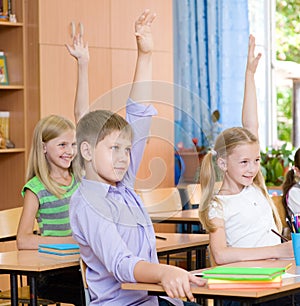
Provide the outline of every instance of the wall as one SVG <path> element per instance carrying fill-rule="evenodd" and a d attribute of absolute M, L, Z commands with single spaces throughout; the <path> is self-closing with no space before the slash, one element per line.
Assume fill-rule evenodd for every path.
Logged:
<path fill-rule="evenodd" d="M 159 112 L 158 117 L 153 125 L 141 168 L 138 175 L 137 187 L 142 188 L 162 186 L 170 186 L 174 184 L 173 166 L 174 162 L 173 153 L 173 76 L 172 1 L 168 0 L 161 1 L 157 0 L 148 1 L 144 0 L 91 0 L 87 1 L 73 0 L 39 0 L 39 14 L 40 94 L 40 113 L 41 117 L 54 113 L 73 118 L 73 104 L 76 86 L 76 62 L 68 53 L 64 43 L 71 43 L 70 30 L 71 32 L 70 21 L 81 22 L 84 26 L 84 36 L 89 45 L 90 55 L 89 76 L 91 104 L 119 111 L 122 107 L 128 95 L 135 65 L 136 55 L 136 46 L 134 34 L 134 21 L 146 7 L 158 13 L 153 26 L 153 32 L 155 48 L 153 54 L 153 79 L 158 81 L 154 87 L 155 99 L 155 105 Z"/>

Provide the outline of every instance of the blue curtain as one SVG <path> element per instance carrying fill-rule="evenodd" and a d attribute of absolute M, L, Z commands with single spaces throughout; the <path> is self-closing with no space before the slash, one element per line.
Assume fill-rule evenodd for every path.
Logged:
<path fill-rule="evenodd" d="M 228 127 L 241 125 L 241 109 L 243 97 L 245 71 L 247 56 L 249 31 L 248 12 L 247 0 L 173 0 L 174 32 L 174 52 L 175 110 L 175 144 L 181 143 L 186 147 L 193 147 L 192 138 L 198 138 L 198 145 L 211 146 L 220 130 Z M 213 123 L 212 114 L 217 109 L 220 114 L 220 121 Z"/>

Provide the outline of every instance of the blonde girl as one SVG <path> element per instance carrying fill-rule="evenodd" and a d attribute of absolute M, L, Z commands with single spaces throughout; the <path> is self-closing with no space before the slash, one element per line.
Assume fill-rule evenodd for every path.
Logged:
<path fill-rule="evenodd" d="M 40 243 L 76 243 L 72 236 L 69 215 L 69 205 L 70 199 L 78 186 L 79 171 L 74 159 L 77 152 L 75 126 L 69 119 L 56 115 L 51 115 L 40 120 L 36 125 L 33 136 L 27 171 L 26 183 L 22 190 L 22 194 L 24 198 L 23 211 L 20 219 L 17 237 L 17 249 L 37 249 Z M 80 286 L 80 273 L 76 267 L 64 272 L 55 272 L 44 277 L 39 277 L 37 288 L 39 297 L 46 298 L 58 302 L 71 303 L 75 305 L 83 305 L 83 299 Z M 83 42 L 81 35 L 76 35 L 73 39 L 73 45 L 67 47 L 70 54 L 77 60 L 78 70 L 77 92 L 74 107 L 74 114 L 77 122 L 88 109 L 89 102 L 88 85 L 88 68 L 89 56 L 88 47 Z M 38 223 L 38 235 L 34 234 L 35 219 Z"/>
<path fill-rule="evenodd" d="M 245 94 L 242 111 L 242 119 L 243 127 L 235 127 L 224 130 L 217 138 L 213 149 L 207 154 L 202 163 L 200 178 L 203 194 L 199 208 L 199 214 L 202 224 L 209 233 L 211 251 L 216 264 L 224 264 L 237 261 L 253 260 L 294 256 L 290 241 L 281 245 L 280 238 L 273 233 L 271 229 L 281 232 L 282 227 L 278 213 L 269 196 L 260 169 L 260 149 L 258 137 L 258 126 L 257 103 L 254 76 L 261 55 L 254 56 L 255 38 L 250 34 L 245 83 Z M 221 171 L 222 185 L 217 194 L 213 192 L 217 174 L 216 171 Z"/>

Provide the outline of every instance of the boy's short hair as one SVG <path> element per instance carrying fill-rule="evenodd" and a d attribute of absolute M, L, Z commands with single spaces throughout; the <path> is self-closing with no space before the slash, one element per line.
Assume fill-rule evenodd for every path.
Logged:
<path fill-rule="evenodd" d="M 82 142 L 88 142 L 93 148 L 102 140 L 108 135 L 115 131 L 123 131 L 125 135 L 129 135 L 130 138 L 132 138 L 132 129 L 130 125 L 123 117 L 116 113 L 106 110 L 97 110 L 88 113 L 82 117 L 79 121 L 77 125 L 76 132 L 76 138 L 78 150 L 78 156 L 80 164 L 83 168 L 84 164 L 84 160 L 81 154 L 81 150 L 80 150 Z"/>

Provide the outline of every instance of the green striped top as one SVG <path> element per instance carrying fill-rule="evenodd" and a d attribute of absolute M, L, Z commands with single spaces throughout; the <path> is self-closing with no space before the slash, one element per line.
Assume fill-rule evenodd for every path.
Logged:
<path fill-rule="evenodd" d="M 50 193 L 45 187 L 38 177 L 35 176 L 26 183 L 22 190 L 22 195 L 24 196 L 26 188 L 30 190 L 38 197 L 39 201 L 39 208 L 36 216 L 37 220 L 40 230 L 41 236 L 58 236 L 62 237 L 71 235 L 71 230 L 69 216 L 69 204 L 71 196 L 78 187 L 78 183 L 72 174 L 72 183 L 68 186 L 63 186 L 61 187 L 67 191 L 62 195 L 62 198 L 59 198 Z"/>

